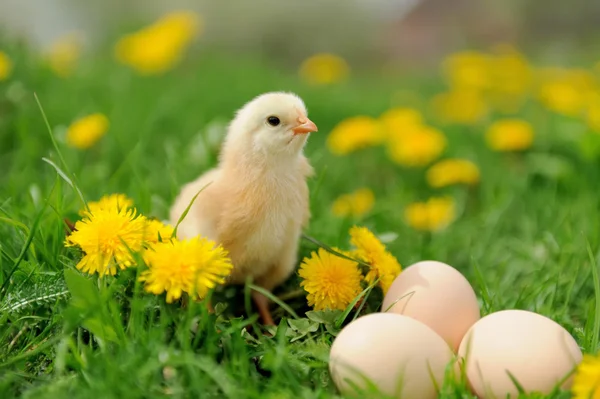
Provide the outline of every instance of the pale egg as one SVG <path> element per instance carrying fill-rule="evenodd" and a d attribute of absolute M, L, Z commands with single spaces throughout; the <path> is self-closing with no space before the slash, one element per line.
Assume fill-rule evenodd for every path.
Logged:
<path fill-rule="evenodd" d="M 415 319 L 427 325 L 439 335 L 456 351 L 464 335 L 473 324 L 480 319 L 480 311 L 475 292 L 469 283 L 462 274 L 452 267 L 444 263 L 436 261 L 421 261 L 406 268 L 394 281 L 384 298 L 381 311 L 402 314 Z"/>
<path fill-rule="evenodd" d="M 373 313 L 359 318 L 345 326 L 334 341 L 330 353 L 330 371 L 333 381 L 341 392 L 349 395 L 357 393 L 352 384 L 363 389 L 368 386 L 368 382 L 374 384 L 380 392 L 394 397 L 406 399 L 437 399 L 436 385 L 440 387 L 444 379 L 445 368 L 453 359 L 453 353 L 445 342 L 435 332 L 425 325 L 411 318 L 391 313 Z"/>
<path fill-rule="evenodd" d="M 527 393 L 537 392 L 549 394 L 557 384 L 564 379 L 582 359 L 582 352 L 573 337 L 562 327 L 551 319 L 533 312 L 521 310 L 506 310 L 487 315 L 472 326 L 465 336 L 459 348 L 459 356 L 464 357 L 466 374 L 470 386 L 480 398 L 517 398 L 518 389 L 509 376 L 509 372 Z M 569 389 L 571 382 L 570 378 L 562 384 L 562 389 Z"/>

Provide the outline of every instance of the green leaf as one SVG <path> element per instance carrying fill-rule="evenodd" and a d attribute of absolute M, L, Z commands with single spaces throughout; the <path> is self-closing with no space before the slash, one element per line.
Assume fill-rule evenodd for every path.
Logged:
<path fill-rule="evenodd" d="M 65 281 L 70 293 L 72 297 L 72 304 L 81 308 L 91 308 L 101 306 L 100 295 L 97 287 L 92 281 L 81 274 L 71 269 L 66 269 L 64 272 Z"/>
<path fill-rule="evenodd" d="M 554 180 L 559 180 L 569 176 L 573 173 L 573 165 L 566 158 L 553 155 L 538 153 L 532 153 L 527 156 L 527 162 L 529 167 L 532 172 L 541 176 Z"/>
<path fill-rule="evenodd" d="M 334 324 L 337 319 L 343 312 L 339 310 L 322 310 L 320 311 L 310 311 L 306 312 L 306 316 L 311 320 L 318 323 L 325 324 Z"/>

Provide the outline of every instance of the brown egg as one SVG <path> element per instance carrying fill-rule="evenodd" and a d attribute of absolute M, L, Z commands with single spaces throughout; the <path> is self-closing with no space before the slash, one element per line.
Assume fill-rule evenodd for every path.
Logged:
<path fill-rule="evenodd" d="M 444 379 L 445 368 L 453 360 L 453 355 L 447 344 L 430 328 L 411 318 L 391 313 L 375 313 L 360 317 L 345 327 L 334 340 L 330 354 L 330 371 L 333 381 L 341 392 L 348 395 L 356 394 L 352 384 L 362 388 L 366 387 L 365 378 L 376 386 L 382 393 L 404 399 L 434 399 L 438 397 L 435 386 L 441 386 Z"/>
<path fill-rule="evenodd" d="M 518 390 L 507 372 L 510 372 L 527 393 L 538 392 L 548 395 L 553 389 L 582 359 L 582 353 L 573 337 L 561 326 L 545 316 L 524 310 L 506 310 L 487 315 L 472 326 L 465 336 L 459 348 L 459 356 L 465 359 L 466 376 L 473 391 L 481 398 L 517 398 Z M 570 378 L 562 384 L 562 389 L 569 389 L 571 382 Z"/>
<path fill-rule="evenodd" d="M 438 334 L 456 351 L 464 335 L 475 322 L 480 319 L 480 310 L 474 290 L 462 274 L 452 267 L 441 262 L 433 261 L 421 261 L 406 268 L 395 280 L 388 291 L 384 299 L 381 311 L 406 315 L 423 323 L 431 328 Z"/>

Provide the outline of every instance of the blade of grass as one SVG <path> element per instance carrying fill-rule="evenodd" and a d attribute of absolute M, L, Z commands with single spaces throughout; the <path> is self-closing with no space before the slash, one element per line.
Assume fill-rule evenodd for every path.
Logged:
<path fill-rule="evenodd" d="M 326 244 L 318 240 L 303 233 L 301 238 L 303 238 L 328 251 L 329 252 L 334 254 L 345 259 L 350 260 L 356 262 L 361 265 L 366 267 L 370 267 L 370 265 L 362 261 L 348 256 L 337 251 L 330 247 Z"/>
<path fill-rule="evenodd" d="M 248 284 L 248 288 L 256 291 L 260 293 L 275 303 L 295 318 L 298 319 L 299 317 L 293 309 L 288 305 L 275 296 L 270 292 L 261 287 L 257 286 L 253 284 Z"/>
<path fill-rule="evenodd" d="M 79 196 L 85 208 L 89 211 L 89 208 L 84 198 L 82 193 L 79 189 L 76 183 L 75 175 L 71 172 L 62 154 L 54 136 L 50 125 L 44 110 L 38 97 L 36 92 L 34 94 L 35 99 L 41 113 L 46 127 L 54 148 L 61 162 L 63 167 L 67 172 L 70 178 L 66 178 L 66 174 L 59 169 L 55 164 L 48 160 L 46 162 L 50 163 L 65 180 L 73 187 Z"/>
<path fill-rule="evenodd" d="M 592 269 L 592 277 L 594 286 L 595 298 L 594 327 L 593 327 L 591 341 L 590 343 L 591 347 L 587 349 L 592 353 L 596 352 L 598 348 L 600 329 L 600 281 L 597 260 L 593 253 L 591 246 L 589 242 L 586 237 L 586 242 L 587 250 L 591 265 Z"/>
<path fill-rule="evenodd" d="M 178 228 L 181 222 L 184 220 L 196 199 L 201 192 L 213 182 L 210 182 L 200 189 L 194 196 L 191 200 L 187 207 L 179 218 L 172 234 L 171 238 L 175 238 L 177 235 Z"/>

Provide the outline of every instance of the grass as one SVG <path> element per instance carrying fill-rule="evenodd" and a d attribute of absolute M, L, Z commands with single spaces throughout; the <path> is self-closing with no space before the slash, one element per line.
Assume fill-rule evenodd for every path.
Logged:
<path fill-rule="evenodd" d="M 257 317 L 249 302 L 250 288 L 230 287 L 216 292 L 216 314 L 208 314 L 203 305 L 192 303 L 184 309 L 142 292 L 132 269 L 100 282 L 76 271 L 77 252 L 64 249 L 64 218 L 75 219 L 83 204 L 77 189 L 88 202 L 117 191 L 129 195 L 142 213 L 164 219 L 180 186 L 215 164 L 225 124 L 243 103 L 266 90 L 291 90 L 302 96 L 321 132 L 312 135 L 305 151 L 318 175 L 310 181 L 312 220 L 306 234 L 331 246 L 347 246 L 347 230 L 356 222 L 379 234 L 394 232 L 398 237 L 386 245 L 405 267 L 424 258 L 440 260 L 456 267 L 470 280 L 480 300 L 483 314 L 514 308 L 536 311 L 558 321 L 575 337 L 585 353 L 598 351 L 600 314 L 598 202 L 599 160 L 585 157 L 571 137 L 584 135 L 582 125 L 529 103 L 519 115 L 535 124 L 536 146 L 526 154 L 510 156 L 489 151 L 481 138 L 485 123 L 467 128 L 455 126 L 442 127 L 450 143 L 446 155 L 469 157 L 480 166 L 482 183 L 472 190 L 459 187 L 443 190 L 459 202 L 459 218 L 445 230 L 433 234 L 416 232 L 405 224 L 401 211 L 407 203 L 436 193 L 424 184 L 422 170 L 410 170 L 394 165 L 380 148 L 367 149 L 345 157 L 333 157 L 325 146 L 326 135 L 339 120 L 358 114 L 377 116 L 394 104 L 391 99 L 398 90 L 411 90 L 424 100 L 442 87 L 435 71 L 381 78 L 373 71 L 358 71 L 348 83 L 329 88 L 303 85 L 294 72 L 257 59 L 238 59 L 210 53 L 188 58 L 177 70 L 156 78 L 143 78 L 115 63 L 102 51 L 84 59 L 74 77 L 58 79 L 25 47 L 7 44 L 16 66 L 11 78 L 0 84 L 0 387 L 1 397 L 144 398 L 154 397 L 301 398 L 338 398 L 328 372 L 328 352 L 338 326 L 332 314 L 311 313 L 295 276 L 278 289 L 274 314 L 280 322 L 272 338 L 257 334 Z M 105 112 L 111 123 L 109 134 L 90 151 L 75 151 L 64 144 L 65 127 L 76 117 L 93 112 Z M 364 186 L 370 187 L 378 198 L 373 212 L 358 220 L 333 218 L 329 206 L 337 196 Z M 463 384 L 447 381 L 442 388 L 442 398 L 472 398 Z M 373 292 L 361 313 L 378 311 L 381 299 Z M 301 243 L 302 258 L 318 247 L 308 238 Z M 49 133 L 34 92 L 47 115 Z M 569 397 L 564 391 L 550 397 Z M 552 173 L 556 164 L 564 174 Z M 350 312 L 345 323 L 357 316 Z"/>

